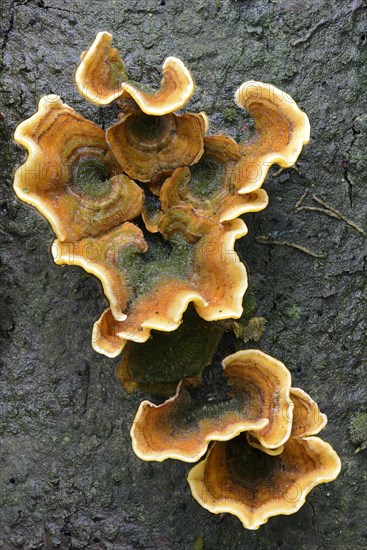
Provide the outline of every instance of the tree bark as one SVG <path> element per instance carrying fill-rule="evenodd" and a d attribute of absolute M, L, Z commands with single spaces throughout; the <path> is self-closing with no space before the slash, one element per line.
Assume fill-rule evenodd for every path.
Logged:
<path fill-rule="evenodd" d="M 203 549 L 274 550 L 278 548 L 311 550 L 364 548 L 367 543 L 366 519 L 367 363 L 366 353 L 367 239 L 348 220 L 367 231 L 366 127 L 367 4 L 363 1 L 299 0 L 200 1 L 83 0 L 2 0 L 1 143 L 1 336 L 4 380 L 3 431 L 3 544 L 5 549 Z M 12 189 L 12 172 L 25 159 L 25 152 L 11 140 L 16 125 L 34 112 L 40 95 L 54 93 L 87 118 L 107 127 L 116 115 L 116 108 L 99 109 L 85 102 L 74 89 L 73 76 L 81 52 L 89 47 L 99 30 L 111 31 L 133 79 L 158 82 L 162 62 L 169 54 L 182 58 L 193 73 L 198 88 L 188 108 L 208 113 L 211 134 L 223 132 L 241 140 L 247 118 L 234 107 L 233 93 L 242 82 L 252 79 L 269 82 L 289 93 L 311 118 L 312 138 L 295 168 L 268 177 L 264 187 L 270 195 L 270 206 L 262 212 L 244 217 L 250 232 L 236 246 L 250 274 L 250 287 L 257 300 L 256 314 L 267 318 L 266 332 L 258 344 L 245 344 L 228 335 L 217 353 L 222 357 L 244 347 L 256 347 L 284 362 L 292 372 L 293 384 L 310 393 L 330 421 L 322 436 L 334 446 L 343 461 L 342 473 L 335 482 L 315 488 L 298 514 L 273 518 L 256 532 L 246 531 L 235 516 L 210 514 L 192 499 L 186 479 L 190 465 L 176 461 L 150 463 L 139 460 L 131 449 L 129 429 L 143 394 L 126 395 L 114 376 L 118 359 L 109 359 L 92 351 L 90 340 L 92 325 L 107 305 L 97 280 L 75 267 L 56 267 L 49 250 L 54 237 L 50 226 L 35 210 L 17 200 Z M 348 218 L 332 217 L 318 210 L 295 211 L 295 205 L 308 189 L 302 206 L 323 208 L 313 195 Z M 303 246 L 322 257 L 317 258 L 284 242 Z M 283 242 L 281 246 L 254 239 L 260 236 Z"/>

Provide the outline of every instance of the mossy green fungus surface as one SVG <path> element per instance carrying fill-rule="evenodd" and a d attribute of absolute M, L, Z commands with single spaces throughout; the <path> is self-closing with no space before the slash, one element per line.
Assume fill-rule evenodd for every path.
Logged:
<path fill-rule="evenodd" d="M 130 82 L 126 71 L 125 64 L 122 59 L 119 57 L 113 61 L 110 65 L 112 72 L 112 77 L 115 84 L 118 87 L 125 82 L 129 81 Z"/>
<path fill-rule="evenodd" d="M 74 185 L 76 190 L 92 198 L 96 199 L 101 198 L 111 191 L 111 184 L 108 180 L 110 173 L 110 169 L 107 163 L 105 163 L 97 157 L 87 157 L 87 158 L 80 160 L 74 170 Z"/>
<path fill-rule="evenodd" d="M 198 163 L 190 168 L 191 175 L 191 179 L 188 185 L 193 194 L 199 199 L 204 200 L 206 199 L 211 200 L 220 192 L 223 186 L 223 168 L 220 163 L 206 158 L 204 158 Z"/>
<path fill-rule="evenodd" d="M 165 241 L 159 233 L 153 234 L 145 235 L 148 245 L 148 250 L 143 253 L 136 246 L 132 245 L 124 249 L 119 253 L 118 262 L 119 268 L 128 282 L 128 286 L 132 289 L 132 293 L 130 297 L 129 305 L 140 297 L 147 294 L 161 281 L 176 279 L 180 281 L 187 278 L 191 270 L 194 257 L 194 250 L 192 244 L 188 242 L 182 234 L 175 234 L 171 236 L 169 241 Z"/>
<path fill-rule="evenodd" d="M 124 79 L 120 79 L 120 83 L 128 82 L 131 85 L 135 87 L 139 90 L 145 93 L 151 94 L 153 95 L 155 91 L 154 87 L 141 82 L 136 81 L 128 78 L 126 74 L 125 73 L 126 78 Z"/>
<path fill-rule="evenodd" d="M 129 341 L 124 353 L 124 358 L 117 369 L 117 374 L 120 381 L 127 390 L 136 388 L 158 395 L 167 396 L 173 394 L 179 381 L 183 378 L 196 376 L 201 373 L 202 369 L 209 364 L 224 331 L 219 324 L 205 321 L 197 314 L 193 306 L 190 306 L 184 316 L 181 326 L 175 331 L 168 333 L 153 331 L 151 339 L 143 345 Z"/>

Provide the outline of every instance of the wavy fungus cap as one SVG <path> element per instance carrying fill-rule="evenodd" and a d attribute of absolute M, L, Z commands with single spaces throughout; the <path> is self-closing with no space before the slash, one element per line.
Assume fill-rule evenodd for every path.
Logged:
<path fill-rule="evenodd" d="M 241 108 L 247 110 L 253 119 L 255 127 L 255 135 L 251 141 L 240 145 L 242 160 L 238 164 L 234 176 L 240 189 L 238 193 L 247 193 L 260 188 L 264 181 L 271 165 L 276 163 L 284 168 L 291 167 L 296 162 L 304 144 L 308 143 L 310 138 L 310 126 L 308 117 L 297 105 L 295 101 L 286 93 L 270 84 L 254 81 L 249 81 L 242 84 L 235 93 L 235 102 Z"/>
<path fill-rule="evenodd" d="M 186 166 L 196 163 L 204 152 L 203 138 L 205 131 L 205 115 L 188 113 L 183 115 L 168 114 L 163 116 L 149 116 L 139 110 L 121 115 L 118 122 L 108 129 L 106 135 L 107 140 L 118 162 L 129 177 L 144 182 L 148 182 L 161 171 L 172 170 L 181 166 Z"/>
<path fill-rule="evenodd" d="M 60 265 L 66 264 L 71 265 L 77 265 L 99 278 L 102 283 L 105 294 L 109 300 L 111 309 L 116 319 L 123 321 L 127 317 L 123 310 L 132 292 L 129 283 L 119 271 L 119 264 L 122 255 L 130 256 L 146 252 L 148 247 L 141 230 L 132 223 L 126 222 L 102 236 L 95 238 L 88 237 L 74 243 L 55 241 L 52 247 L 52 252 L 55 262 Z"/>
<path fill-rule="evenodd" d="M 317 437 L 299 438 L 292 438 L 285 444 L 283 452 L 276 456 L 271 456 L 249 445 L 241 435 L 238 439 L 227 442 L 216 442 L 209 452 L 207 458 L 194 467 L 189 473 L 188 480 L 194 498 L 205 508 L 214 513 L 227 512 L 236 515 L 247 529 L 257 529 L 271 517 L 280 514 L 288 515 L 296 512 L 304 505 L 307 494 L 318 484 L 333 481 L 338 475 L 341 467 L 339 457 L 329 444 Z"/>
<path fill-rule="evenodd" d="M 128 340 L 144 342 L 149 338 L 151 329 L 170 331 L 177 329 L 181 322 L 182 315 L 190 302 L 194 302 L 198 314 L 207 321 L 229 318 L 239 318 L 242 312 L 242 299 L 247 287 L 247 277 L 246 270 L 234 250 L 235 240 L 246 234 L 247 229 L 243 221 L 238 219 L 223 224 L 219 224 L 198 215 L 190 206 L 171 208 L 162 218 L 159 225 L 160 234 L 144 236 L 141 230 L 134 226 L 134 234 L 127 239 L 123 226 L 102 237 L 85 239 L 76 244 L 55 242 L 54 247 L 55 260 L 61 264 L 80 265 L 100 278 L 111 306 L 95 324 L 92 343 L 95 350 L 112 357 L 120 353 Z"/>
<path fill-rule="evenodd" d="M 37 113 L 17 126 L 14 137 L 17 142 L 27 148 L 29 154 L 27 160 L 15 173 L 14 189 L 20 199 L 34 206 L 48 219 L 60 241 L 75 241 L 88 236 L 95 236 L 105 232 L 121 223 L 134 218 L 141 212 L 145 194 L 137 184 L 124 174 L 109 149 L 103 130 L 95 124 L 85 119 L 64 103 L 55 94 L 41 97 Z"/>
<path fill-rule="evenodd" d="M 243 194 L 237 178 L 237 165 L 242 162 L 240 146 L 231 138 L 223 135 L 204 137 L 204 154 L 198 163 L 191 167 L 177 168 L 169 178 L 164 182 L 160 194 L 163 212 L 174 205 L 183 204 L 191 204 L 196 210 L 221 222 L 233 219 L 248 212 L 256 212 L 265 208 L 268 203 L 267 193 L 262 189 Z"/>
<path fill-rule="evenodd" d="M 202 388 L 203 384 L 198 378 L 186 379 L 181 383 L 175 396 L 161 405 L 157 406 L 147 401 L 142 402 L 135 418 L 131 431 L 132 442 L 134 451 L 141 459 L 162 461 L 168 458 L 174 458 L 189 462 L 194 462 L 204 455 L 210 441 L 230 440 L 243 431 L 256 434 L 263 445 L 270 448 L 277 448 L 289 438 L 291 427 L 293 404 L 289 396 L 291 381 L 290 373 L 282 363 L 257 350 L 239 351 L 223 360 L 223 392 L 216 399 L 212 396 L 210 401 Z"/>
<path fill-rule="evenodd" d="M 299 388 L 292 387 L 290 391 L 290 397 L 294 407 L 292 416 L 287 419 L 292 426 L 290 436 L 293 437 L 304 437 L 317 434 L 327 425 L 327 418 L 325 414 L 321 413 L 318 406 L 306 392 Z M 284 449 L 283 445 L 276 448 L 270 449 L 263 446 L 257 437 L 257 434 L 247 434 L 247 440 L 249 444 L 271 455 L 278 455 L 282 453 Z"/>
<path fill-rule="evenodd" d="M 248 111 L 254 121 L 255 135 L 250 141 L 237 144 L 232 138 L 221 135 L 204 137 L 204 154 L 198 162 L 191 167 L 179 167 L 165 181 L 160 192 L 162 212 L 174 205 L 191 204 L 198 211 L 219 221 L 224 221 L 233 219 L 247 212 L 260 211 L 268 205 L 268 198 L 266 192 L 260 189 L 271 165 L 276 163 L 283 167 L 291 167 L 296 161 L 304 144 L 308 142 L 310 137 L 310 127 L 308 118 L 289 95 L 271 85 L 253 81 L 242 83 L 235 95 L 235 101 L 239 107 Z M 159 218 L 157 215 L 148 217 L 144 212 L 152 229 Z"/>
<path fill-rule="evenodd" d="M 324 429 L 327 423 L 327 418 L 325 414 L 321 413 L 317 404 L 306 392 L 299 388 L 291 388 L 291 399 L 294 404 L 293 424 L 292 425 L 291 437 L 305 437 L 318 434 L 322 430 Z"/>
<path fill-rule="evenodd" d="M 319 410 L 315 402 L 304 392 L 297 388 L 292 388 L 291 397 L 294 403 L 293 422 L 291 437 L 281 447 L 270 452 L 261 445 L 252 435 L 246 434 L 226 442 L 215 442 L 204 460 L 189 471 L 188 480 L 192 494 L 203 507 L 214 513 L 228 512 L 238 517 L 246 529 L 257 529 L 271 517 L 280 514 L 290 515 L 296 512 L 304 505 L 307 494 L 318 484 L 332 481 L 338 476 L 341 466 L 339 457 L 330 445 L 318 437 L 313 437 L 326 425 L 326 418 Z"/>
<path fill-rule="evenodd" d="M 194 84 L 191 74 L 180 59 L 173 57 L 166 58 L 162 70 L 162 79 L 160 87 L 157 91 L 144 91 L 146 87 L 129 80 L 122 60 L 117 49 L 111 47 L 112 35 L 107 32 L 99 32 L 88 52 L 83 52 L 80 63 L 75 75 L 75 80 L 78 91 L 85 99 L 97 105 L 107 105 L 120 97 L 131 96 L 139 106 L 144 113 L 159 116 L 178 110 L 184 106 L 194 92 Z"/>

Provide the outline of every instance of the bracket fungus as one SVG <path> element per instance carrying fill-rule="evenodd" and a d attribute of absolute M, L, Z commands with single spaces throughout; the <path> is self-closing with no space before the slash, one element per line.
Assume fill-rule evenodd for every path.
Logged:
<path fill-rule="evenodd" d="M 106 138 L 120 165 L 125 173 L 132 178 L 147 183 L 162 171 L 172 170 L 178 167 L 194 164 L 200 159 L 204 151 L 203 138 L 206 126 L 205 115 L 199 114 L 189 114 L 177 115 L 173 113 L 162 116 L 150 116 L 139 110 L 120 115 L 118 122 L 107 130 Z"/>
<path fill-rule="evenodd" d="M 208 122 L 205 113 L 173 113 L 185 105 L 195 90 L 191 74 L 179 58 L 168 57 L 163 64 L 161 86 L 154 91 L 129 79 L 118 50 L 111 47 L 112 35 L 100 31 L 89 50 L 83 53 L 75 75 L 76 86 L 84 98 L 96 105 L 107 105 L 116 101 L 121 111 L 117 122 L 106 131 L 77 113 L 56 95 L 42 96 L 37 112 L 18 126 L 13 137 L 29 151 L 27 161 L 15 172 L 14 189 L 20 199 L 36 207 L 51 223 L 57 238 L 52 249 L 55 263 L 77 265 L 99 278 L 110 305 L 93 327 L 93 348 L 113 358 L 128 344 L 116 374 L 127 392 L 137 388 L 168 396 L 177 388 L 176 394 L 159 406 L 144 400 L 139 407 L 131 432 L 134 452 L 146 461 L 174 458 L 193 463 L 207 453 L 206 458 L 190 471 L 188 479 L 193 496 L 209 511 L 235 513 L 247 528 L 256 529 L 272 515 L 293 513 L 301 507 L 312 486 L 334 479 L 340 471 L 340 460 L 331 446 L 315 436 L 327 423 L 314 401 L 302 390 L 291 387 L 290 373 L 282 363 L 255 349 L 237 352 L 223 360 L 218 387 L 211 387 L 204 367 L 210 363 L 225 327 L 209 322 L 240 318 L 243 312 L 242 302 L 247 286 L 247 272 L 234 250 L 235 240 L 247 234 L 247 227 L 239 215 L 264 209 L 268 202 L 267 194 L 261 187 L 271 165 L 293 166 L 310 135 L 309 119 L 289 95 L 271 85 L 253 81 L 242 84 L 235 93 L 235 103 L 251 115 L 255 129 L 253 139 L 239 143 L 224 135 L 207 136 Z M 197 330 L 193 343 L 182 352 L 191 330 Z M 184 325 L 180 326 L 182 317 L 188 307 Z M 161 334 L 178 330 L 172 336 Z"/>
<path fill-rule="evenodd" d="M 194 84 L 191 74 L 180 59 L 173 57 L 168 57 L 165 61 L 162 68 L 162 79 L 160 87 L 157 91 L 146 90 L 147 87 L 130 80 L 127 75 L 124 63 L 117 49 L 111 47 L 112 35 L 107 32 L 99 32 L 89 50 L 82 53 L 81 62 L 76 71 L 75 78 L 77 89 L 84 98 L 97 105 L 107 105 L 120 98 L 132 97 L 145 114 L 160 116 L 181 109 L 191 97 L 194 91 Z"/>
<path fill-rule="evenodd" d="M 240 316 L 242 312 L 242 299 L 247 287 L 247 277 L 246 270 L 234 250 L 235 241 L 246 233 L 246 227 L 243 221 L 238 219 L 221 224 L 199 215 L 190 206 L 172 207 L 159 221 L 159 235 L 150 235 L 145 252 L 130 246 L 123 251 L 118 249 L 118 254 L 100 257 L 99 263 L 95 263 L 94 273 L 98 276 L 99 264 L 102 268 L 107 262 L 115 277 L 131 285 L 123 308 L 126 315 L 126 320 L 118 320 L 111 309 L 106 310 L 94 325 L 93 344 L 97 351 L 111 357 L 117 356 L 126 345 L 126 341 L 145 342 L 149 337 L 152 329 L 168 332 L 180 327 L 182 315 L 190 302 L 194 303 L 196 311 L 203 319 L 210 321 Z M 74 254 L 70 262 L 63 257 L 64 262 L 82 265 L 82 258 Z M 114 303 L 115 287 L 108 296 L 111 304 Z"/>
<path fill-rule="evenodd" d="M 221 221 L 232 219 L 245 213 L 259 211 L 266 207 L 268 201 L 266 192 L 260 188 L 264 181 L 270 166 L 276 163 L 282 167 L 290 167 L 295 163 L 304 145 L 310 140 L 310 127 L 308 118 L 289 95 L 271 85 L 249 80 L 237 89 L 234 99 L 240 108 L 244 109 L 252 116 L 255 127 L 255 135 L 250 141 L 238 144 L 231 138 L 223 135 L 207 136 L 204 141 L 205 147 L 203 156 L 198 163 L 190 168 L 186 167 L 177 168 L 164 184 L 160 196 L 163 210 L 175 204 L 188 203 Z"/>
<path fill-rule="evenodd" d="M 235 179 L 242 182 L 240 193 L 247 193 L 260 188 L 264 181 L 271 165 L 276 164 L 284 168 L 288 168 L 294 165 L 302 149 L 303 145 L 308 143 L 310 138 L 310 125 L 308 117 L 288 94 L 272 85 L 256 81 L 249 81 L 242 84 L 235 93 L 235 102 L 242 109 L 246 110 L 251 116 L 254 122 L 255 132 L 253 139 L 246 143 L 240 144 L 242 158 L 234 174 Z"/>
<path fill-rule="evenodd" d="M 238 144 L 227 136 L 207 136 L 208 122 L 204 113 L 178 115 L 172 112 L 184 106 L 194 91 L 194 83 L 190 73 L 181 61 L 171 56 L 165 60 L 160 88 L 155 93 L 129 80 L 119 52 L 111 47 L 112 35 L 100 31 L 90 49 L 83 54 L 75 75 L 76 87 L 85 98 L 97 105 L 106 105 L 116 100 L 121 110 L 119 120 L 106 131 L 80 116 L 57 96 L 45 96 L 40 100 L 38 112 L 19 125 L 15 133 L 15 140 L 29 150 L 28 160 L 16 171 L 14 187 L 20 199 L 35 206 L 50 222 L 57 236 L 53 249 L 54 260 L 59 264 L 79 265 L 100 279 L 111 306 L 94 325 L 92 345 L 98 351 L 112 357 L 120 353 L 127 341 L 146 342 L 152 329 L 168 332 L 178 328 L 183 314 L 190 302 L 194 302 L 197 312 L 206 321 L 241 317 L 241 302 L 247 287 L 246 270 L 234 251 L 235 240 L 245 235 L 248 230 L 239 215 L 264 209 L 268 200 L 266 192 L 260 188 L 270 164 L 277 162 L 283 166 L 295 161 L 309 135 L 308 119 L 291 98 L 273 87 L 253 82 L 242 85 L 236 93 L 236 102 L 253 116 L 257 134 L 249 143 Z M 262 177 L 253 182 L 251 169 L 259 165 Z"/>
<path fill-rule="evenodd" d="M 245 213 L 259 211 L 265 208 L 268 203 L 267 193 L 261 189 L 242 194 L 242 182 L 237 179 L 237 166 L 241 161 L 242 157 L 239 146 L 232 138 L 222 135 L 209 136 L 204 139 L 204 154 L 198 163 L 191 167 L 185 167 L 177 168 L 169 178 L 164 182 L 160 194 L 163 212 L 176 204 L 191 204 L 197 210 L 221 222 L 236 218 Z"/>
<path fill-rule="evenodd" d="M 291 434 L 292 437 L 304 437 L 318 434 L 323 429 L 324 429 L 327 423 L 327 418 L 325 414 L 321 413 L 318 406 L 306 392 L 299 388 L 293 388 L 292 386 L 290 395 L 294 405 L 293 420 Z"/>
<path fill-rule="evenodd" d="M 255 435 L 263 446 L 271 449 L 279 447 L 288 439 L 290 434 L 293 405 L 289 395 L 291 382 L 290 373 L 282 363 L 257 350 L 248 350 L 238 352 L 225 358 L 222 364 L 224 377 L 222 391 L 218 397 L 209 399 L 202 387 L 202 381 L 197 377 L 181 381 L 175 396 L 158 406 L 146 401 L 141 403 L 131 430 L 131 434 L 134 452 L 142 459 L 161 461 L 168 458 L 174 458 L 190 462 L 194 462 L 204 455 L 210 441 L 228 440 L 245 431 Z"/>
<path fill-rule="evenodd" d="M 317 434 L 327 425 L 327 418 L 325 414 L 321 413 L 317 405 L 306 392 L 299 388 L 290 388 L 290 397 L 294 406 L 292 416 L 288 415 L 288 421 L 291 425 L 290 437 L 304 437 Z M 246 433 L 247 442 L 252 446 L 268 454 L 273 456 L 281 454 L 284 449 L 284 444 L 271 449 L 264 446 L 260 441 L 256 433 Z"/>
<path fill-rule="evenodd" d="M 227 320 L 228 327 L 243 314 L 243 299 L 247 286 L 247 272 L 234 250 L 236 240 L 248 232 L 240 215 L 261 210 L 268 204 L 268 195 L 261 187 L 272 163 L 285 167 L 293 166 L 310 134 L 309 120 L 290 96 L 270 85 L 252 81 L 240 85 L 234 101 L 252 117 L 255 129 L 253 139 L 239 143 L 224 135 L 208 136 L 208 121 L 205 113 L 174 113 L 185 105 L 195 91 L 192 76 L 181 60 L 170 56 L 164 61 L 160 87 L 154 91 L 129 79 L 118 50 L 111 47 L 112 35 L 100 31 L 89 50 L 83 53 L 74 80 L 81 95 L 95 105 L 104 106 L 116 101 L 121 112 L 115 124 L 105 130 L 82 117 L 53 94 L 41 98 L 37 112 L 17 127 L 14 139 L 28 150 L 28 159 L 15 173 L 14 188 L 20 199 L 36 207 L 51 223 L 57 238 L 52 249 L 55 263 L 80 266 L 100 279 L 110 306 L 94 325 L 92 343 L 95 350 L 113 358 L 127 346 L 117 371 L 118 379 L 129 393 L 137 388 L 168 397 L 178 387 L 175 395 L 160 405 L 142 401 L 131 430 L 133 449 L 142 459 L 162 461 L 170 457 L 193 463 L 208 452 L 205 459 L 190 470 L 188 479 L 193 496 L 206 508 L 216 513 L 227 511 L 238 516 L 246 528 L 256 529 L 271 516 L 296 512 L 314 485 L 334 479 L 340 471 L 340 460 L 329 445 L 315 436 L 327 423 L 314 401 L 300 389 L 291 387 L 290 373 L 282 363 L 257 350 L 240 351 L 224 359 L 214 389 L 206 370 L 226 326 L 212 321 Z M 188 307 L 183 326 L 181 319 Z"/>
<path fill-rule="evenodd" d="M 128 220 L 136 218 L 142 210 L 144 194 L 141 188 L 122 171 L 107 144 L 104 131 L 94 123 L 85 119 L 64 103 L 55 94 L 41 97 L 38 112 L 17 126 L 14 137 L 16 141 L 28 149 L 29 154 L 25 163 L 15 172 L 14 189 L 20 199 L 36 207 L 50 222 L 59 240 L 73 242 L 85 237 L 99 235 Z"/>
<path fill-rule="evenodd" d="M 163 184 L 159 194 L 162 213 L 173 206 L 181 204 L 190 204 L 201 213 L 221 222 L 235 218 L 248 212 L 256 212 L 265 208 L 268 203 L 267 193 L 261 188 L 270 166 L 276 163 L 283 167 L 290 167 L 296 162 L 303 145 L 310 140 L 310 127 L 308 118 L 291 97 L 273 86 L 259 82 L 250 81 L 245 83 L 236 91 L 235 100 L 239 107 L 247 110 L 253 119 L 255 127 L 254 137 L 249 141 L 238 144 L 230 137 L 222 135 L 204 137 L 204 153 L 200 159 L 191 166 L 183 166 L 176 168 Z M 149 222 L 152 231 L 156 229 L 161 214 L 155 212 L 149 216 L 145 209 L 145 215 Z"/>
<path fill-rule="evenodd" d="M 294 406 L 291 435 L 283 445 L 271 452 L 263 447 L 252 435 L 242 434 L 232 440 L 224 442 L 214 442 L 205 459 L 192 468 L 188 476 L 188 482 L 193 496 L 203 507 L 214 513 L 228 512 L 238 517 L 246 529 L 257 529 L 271 517 L 280 514 L 290 515 L 296 512 L 304 505 L 307 494 L 318 484 L 332 481 L 338 476 L 341 466 L 339 457 L 330 445 L 315 435 L 326 425 L 326 418 L 319 410 L 315 402 L 304 392 L 297 388 L 292 388 L 291 395 Z"/>

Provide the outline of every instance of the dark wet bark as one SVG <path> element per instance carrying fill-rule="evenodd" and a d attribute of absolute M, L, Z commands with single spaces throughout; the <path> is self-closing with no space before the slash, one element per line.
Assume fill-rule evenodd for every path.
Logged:
<path fill-rule="evenodd" d="M 311 190 L 303 205 L 316 206 L 313 193 L 361 227 L 367 228 L 366 128 L 367 7 L 362 0 L 339 2 L 315 0 L 182 1 L 120 1 L 2 0 L 1 143 L 1 313 L 0 318 L 5 400 L 3 408 L 4 458 L 2 498 L 3 548 L 10 549 L 193 549 L 269 550 L 298 548 L 308 550 L 363 548 L 367 545 L 366 516 L 366 450 L 359 451 L 367 430 L 363 420 L 367 402 L 366 363 L 367 239 L 347 223 L 316 211 L 293 212 L 297 201 L 307 189 Z M 55 266 L 49 253 L 53 235 L 49 225 L 37 212 L 16 200 L 11 187 L 13 167 L 23 161 L 25 153 L 11 141 L 15 125 L 33 113 L 40 95 L 53 92 L 85 116 L 107 126 L 114 114 L 113 109 L 102 110 L 87 104 L 73 88 L 73 74 L 81 52 L 91 43 L 98 30 L 111 31 L 133 78 L 158 79 L 160 64 L 167 55 L 181 56 L 193 71 L 198 89 L 189 107 L 208 112 L 212 133 L 223 131 L 240 138 L 242 118 L 233 107 L 232 94 L 244 80 L 255 79 L 270 82 L 291 94 L 310 117 L 313 139 L 300 158 L 297 171 L 290 169 L 266 180 L 271 205 L 264 212 L 246 217 L 250 233 L 237 246 L 248 268 L 259 315 L 267 318 L 266 333 L 256 347 L 284 361 L 292 372 L 294 383 L 310 393 L 330 419 L 323 436 L 336 448 L 343 461 L 343 472 L 336 482 L 315 488 L 298 514 L 273 518 L 257 532 L 245 531 L 236 517 L 211 515 L 193 500 L 185 479 L 190 466 L 176 461 L 146 464 L 133 455 L 128 432 L 141 396 L 126 396 L 115 379 L 116 361 L 94 353 L 89 342 L 92 324 L 106 305 L 96 280 L 77 268 Z M 327 259 L 316 258 L 288 246 L 265 245 L 255 241 L 256 235 L 302 245 L 317 253 L 327 253 Z M 226 336 L 219 353 L 224 356 L 242 347 L 239 341 Z"/>

